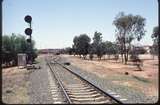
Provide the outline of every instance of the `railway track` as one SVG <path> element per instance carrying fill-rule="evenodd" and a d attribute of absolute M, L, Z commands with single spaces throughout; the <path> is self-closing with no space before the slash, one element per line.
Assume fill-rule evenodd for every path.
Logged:
<path fill-rule="evenodd" d="M 55 60 L 50 60 L 48 59 L 46 60 L 51 72 L 53 76 L 57 82 L 58 83 L 56 83 L 59 88 L 60 89 L 56 88 L 57 89 L 56 91 L 63 93 L 63 99 L 61 96 L 61 100 L 57 97 L 55 98 L 59 101 L 54 103 L 60 103 L 73 104 L 112 104 L 114 103 L 121 104 L 122 102 L 118 100 L 114 97 L 100 89 L 94 85 L 77 74 L 76 74 L 67 68 L 62 64 L 58 62 L 57 58 L 53 59 Z"/>

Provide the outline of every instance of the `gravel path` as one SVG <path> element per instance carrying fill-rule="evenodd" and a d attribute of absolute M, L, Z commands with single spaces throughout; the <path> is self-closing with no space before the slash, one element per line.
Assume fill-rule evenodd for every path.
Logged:
<path fill-rule="evenodd" d="M 157 98 L 158 97 L 147 97 L 140 91 L 136 90 L 132 88 L 122 86 L 114 84 L 107 80 L 107 78 L 101 78 L 92 73 L 90 73 L 86 71 L 76 67 L 72 65 L 72 62 L 70 66 L 65 66 L 73 70 L 73 72 L 77 73 L 89 81 L 103 90 L 107 92 L 108 90 L 108 89 L 113 91 L 115 92 L 124 98 L 128 99 L 127 100 L 127 101 L 124 102 L 126 103 L 152 103 L 156 102 Z M 67 61 L 67 59 L 65 58 L 60 58 L 59 61 L 62 62 L 62 63 Z"/>
<path fill-rule="evenodd" d="M 53 104 L 53 101 L 51 97 L 52 97 L 50 92 L 49 89 L 49 84 L 48 75 L 47 71 L 48 67 L 45 62 L 44 58 L 39 58 L 40 64 L 38 65 L 41 65 L 41 69 L 33 70 L 31 71 L 34 71 L 30 73 L 29 78 L 30 84 L 29 88 L 30 104 Z"/>

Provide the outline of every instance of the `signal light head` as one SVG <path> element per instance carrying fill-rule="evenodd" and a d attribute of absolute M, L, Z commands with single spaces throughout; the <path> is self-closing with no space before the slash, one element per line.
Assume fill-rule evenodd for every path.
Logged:
<path fill-rule="evenodd" d="M 32 19 L 33 18 L 29 15 L 25 16 L 24 20 L 28 23 L 31 23 Z"/>
<path fill-rule="evenodd" d="M 26 28 L 25 31 L 26 36 L 27 35 L 31 35 L 32 33 L 32 29 L 30 28 Z"/>

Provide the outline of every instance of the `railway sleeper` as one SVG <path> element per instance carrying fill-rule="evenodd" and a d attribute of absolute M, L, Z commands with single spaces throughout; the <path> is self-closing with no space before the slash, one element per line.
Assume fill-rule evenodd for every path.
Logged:
<path fill-rule="evenodd" d="M 109 100 L 109 99 L 103 96 L 95 98 L 90 97 L 86 98 L 69 98 L 74 101 L 79 101 L 83 102 L 88 101 L 92 101 L 90 102 L 94 101 L 98 102 L 102 101 Z"/>
<path fill-rule="evenodd" d="M 105 104 L 110 103 L 108 104 L 112 103 L 108 100 L 104 100 L 106 101 L 101 101 L 97 102 L 93 101 L 95 102 L 89 102 L 91 101 L 87 102 L 75 101 L 73 101 L 73 103 L 78 104 Z"/>
<path fill-rule="evenodd" d="M 89 85 L 85 83 L 87 82 L 85 82 L 80 80 L 79 83 L 71 84 L 66 85 L 69 86 L 74 86 L 85 85 Z M 64 69 L 64 68 L 63 67 L 63 69 Z M 81 84 L 80 85 L 80 83 L 81 83 Z"/>
<path fill-rule="evenodd" d="M 82 87 L 68 87 L 65 89 L 70 90 L 74 90 L 72 89 L 78 90 L 78 89 L 82 90 L 83 88 L 83 90 L 87 89 L 91 89 L 91 87 L 87 86 L 89 87 L 84 87 L 80 86 Z"/>
<path fill-rule="evenodd" d="M 70 97 L 77 98 L 81 98 L 92 97 L 96 97 L 103 96 L 101 94 L 97 93 L 95 94 L 93 94 L 89 95 L 91 94 L 87 95 L 69 95 Z"/>
<path fill-rule="evenodd" d="M 70 91 L 66 92 L 69 94 L 78 95 L 89 95 L 97 93 L 97 91 L 84 92 L 77 91 L 77 92 Z"/>
<path fill-rule="evenodd" d="M 79 92 L 91 92 L 96 90 L 94 89 L 73 89 L 71 90 L 66 90 L 66 91 Z"/>
<path fill-rule="evenodd" d="M 57 101 L 53 102 L 53 104 L 66 104 L 68 102 L 64 101 Z"/>

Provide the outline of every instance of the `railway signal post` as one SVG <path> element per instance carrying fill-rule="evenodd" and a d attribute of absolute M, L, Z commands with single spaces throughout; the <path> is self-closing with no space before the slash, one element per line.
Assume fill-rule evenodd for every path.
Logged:
<path fill-rule="evenodd" d="M 29 42 L 29 49 L 28 54 L 28 58 L 27 62 L 29 62 L 29 64 L 32 64 L 33 60 L 32 47 L 32 34 L 31 36 L 32 32 L 32 26 L 31 28 L 32 17 L 30 15 L 26 15 L 24 19 L 26 23 L 27 22 L 29 24 L 29 28 L 26 28 L 25 30 L 25 34 L 29 36 L 30 37 L 26 40 L 27 42 L 28 44 Z"/>

